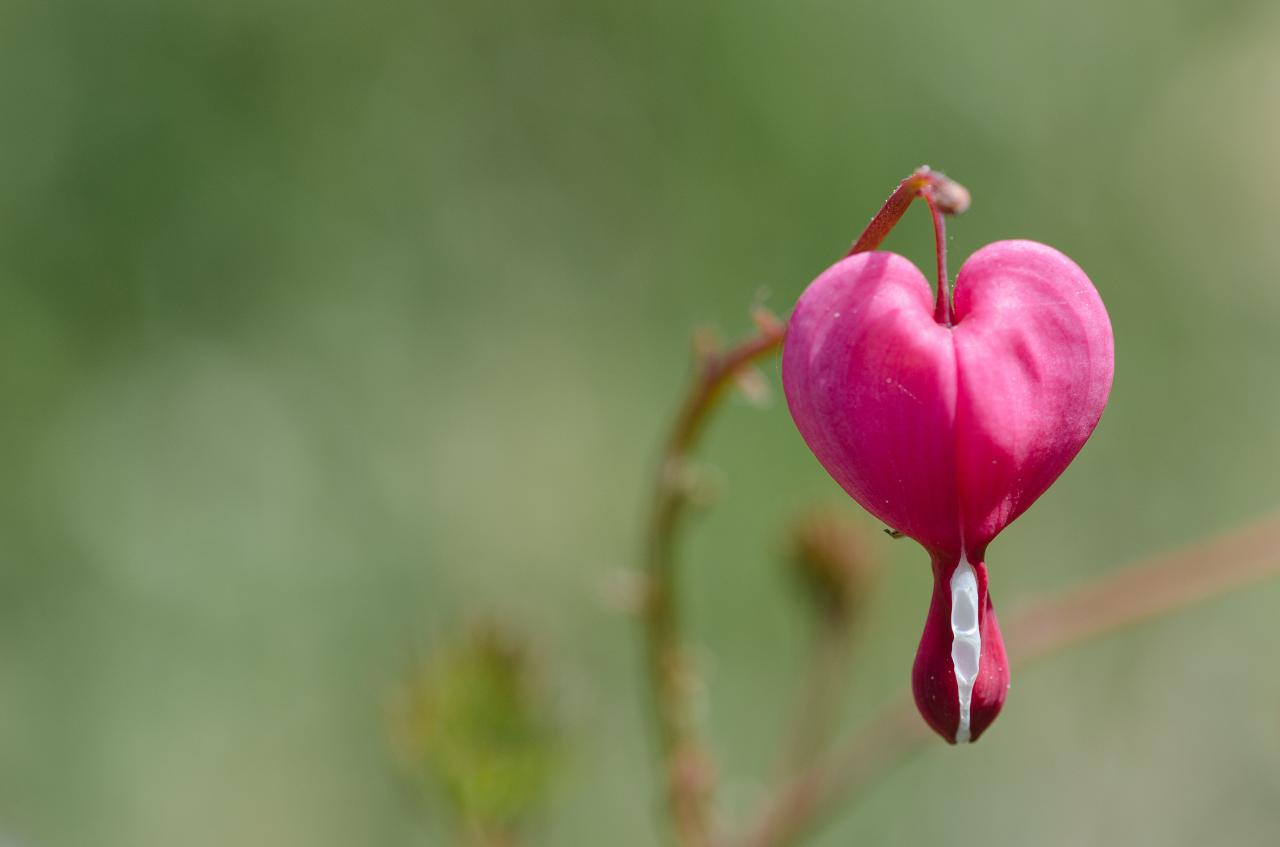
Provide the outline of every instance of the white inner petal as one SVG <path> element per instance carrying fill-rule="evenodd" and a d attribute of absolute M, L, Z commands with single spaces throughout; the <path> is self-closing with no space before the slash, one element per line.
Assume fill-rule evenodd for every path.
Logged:
<path fill-rule="evenodd" d="M 952 601 L 951 626 L 953 634 L 952 653 L 953 667 L 958 689 L 960 717 L 956 737 L 957 743 L 970 742 L 970 732 L 972 693 L 978 673 L 981 654 L 981 637 L 978 624 L 978 591 L 975 572 L 967 558 L 963 558 L 950 579 L 951 597 Z"/>

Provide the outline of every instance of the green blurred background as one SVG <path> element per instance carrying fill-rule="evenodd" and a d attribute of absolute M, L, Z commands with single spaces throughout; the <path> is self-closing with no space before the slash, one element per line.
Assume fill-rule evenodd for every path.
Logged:
<path fill-rule="evenodd" d="M 388 701 L 415 661 L 479 614 L 529 633 L 568 737 L 561 775 L 532 843 L 650 845 L 660 841 L 636 625 L 600 600 L 611 573 L 634 564 L 655 448 L 687 376 L 690 328 L 708 321 L 737 336 L 760 289 L 780 313 L 843 250 L 896 182 L 922 162 L 944 169 L 973 190 L 973 210 L 952 225 L 953 264 L 989 240 L 1029 236 L 1063 249 L 1093 276 L 1114 320 L 1118 367 L 1112 402 L 1095 437 L 1060 483 L 995 543 L 988 558 L 999 608 L 1265 513 L 1279 503 L 1280 328 L 1280 10 L 1271 2 L 758 2 L 291 2 L 5 2 L 0 10 L 0 364 L 5 409 L 0 426 L 0 830 L 33 847 L 450 844 L 448 820 L 399 776 L 388 738 Z M 970 750 L 934 744 L 823 831 L 818 844 L 1275 844 L 1280 832 L 1280 676 L 1275 663 L 1280 585 L 1269 583 L 1018 672 L 1001 722 Z M 715 425 L 706 457 L 723 471 L 723 498 L 691 537 L 686 599 L 709 684 L 705 715 L 725 769 L 725 813 L 744 813 L 765 787 L 807 625 L 779 562 L 785 521 L 813 503 L 848 505 L 799 440 L 777 395 L 765 412 L 735 398 Z M 880 540 L 885 574 L 854 662 L 849 722 L 904 690 L 930 587 L 926 558 L 911 542 Z M 915 209 L 887 244 L 929 267 L 928 219 Z"/>

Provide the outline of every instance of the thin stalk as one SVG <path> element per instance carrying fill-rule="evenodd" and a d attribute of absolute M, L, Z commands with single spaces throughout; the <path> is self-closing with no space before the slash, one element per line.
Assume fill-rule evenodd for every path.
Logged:
<path fill-rule="evenodd" d="M 899 184 L 848 251 L 847 256 L 877 249 L 906 211 L 913 200 L 925 193 L 932 209 L 943 214 L 960 214 L 968 208 L 970 197 L 967 189 L 940 173 L 923 165 Z"/>
<path fill-rule="evenodd" d="M 711 811 L 714 770 L 708 751 L 700 739 L 691 702 L 691 672 L 682 645 L 682 628 L 678 599 L 676 540 L 688 503 L 687 473 L 690 460 L 713 407 L 736 375 L 754 361 L 778 351 L 786 334 L 784 324 L 763 322 L 759 333 L 732 349 L 706 357 L 668 437 L 661 457 L 646 547 L 648 581 L 646 610 L 648 670 L 654 716 L 666 773 L 667 801 L 674 837 L 682 847 L 705 847 L 713 842 Z"/>
<path fill-rule="evenodd" d="M 935 236 L 936 250 L 936 266 L 937 288 L 934 318 L 937 323 L 947 327 L 952 326 L 952 311 L 947 263 L 945 220 L 931 188 L 925 188 L 921 194 L 930 211 Z"/>

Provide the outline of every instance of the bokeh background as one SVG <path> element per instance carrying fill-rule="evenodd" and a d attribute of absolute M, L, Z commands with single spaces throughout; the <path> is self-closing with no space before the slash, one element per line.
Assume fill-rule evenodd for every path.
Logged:
<path fill-rule="evenodd" d="M 1280 278 L 1280 9 L 1264 0 L 1079 0 L 1075 3 L 595 0 L 6 2 L 0 5 L 0 469 L 0 833 L 30 847 L 452 844 L 447 814 L 398 772 L 387 707 L 408 672 L 478 615 L 526 633 L 565 731 L 560 773 L 531 843 L 649 845 L 660 841 L 636 624 L 603 600 L 617 570 L 634 566 L 655 450 L 688 373 L 690 329 L 705 322 L 739 335 L 761 290 L 779 313 L 843 250 L 896 182 L 921 162 L 943 169 L 972 188 L 973 210 L 952 225 L 953 265 L 988 240 L 1028 236 L 1062 248 L 1092 275 L 1114 319 L 1116 388 L 1097 434 L 1062 480 L 990 550 L 994 595 L 1000 608 L 1266 513 L 1280 504 Z M 1017 674 L 1003 718 L 975 748 L 930 747 L 826 828 L 817 844 L 1274 845 L 1280 831 L 1280 677 L 1275 664 L 1280 585 L 1270 583 L 1064 654 Z M 725 768 L 725 813 L 746 811 L 767 783 L 808 625 L 781 564 L 786 520 L 814 504 L 848 505 L 802 445 L 777 394 L 765 411 L 735 399 L 715 423 L 706 456 L 721 472 L 722 499 L 692 533 L 685 596 L 708 685 L 704 714 Z M 926 559 L 912 543 L 873 541 L 885 572 L 852 662 L 849 724 L 904 689 L 930 588 Z M 929 266 L 928 219 L 914 209 L 887 245 Z"/>

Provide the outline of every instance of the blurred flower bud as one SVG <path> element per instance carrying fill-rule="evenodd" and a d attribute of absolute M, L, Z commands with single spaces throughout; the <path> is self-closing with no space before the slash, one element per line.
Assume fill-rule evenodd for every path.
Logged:
<path fill-rule="evenodd" d="M 753 321 L 759 332 L 766 335 L 777 336 L 785 333 L 785 323 L 771 311 L 763 306 L 763 293 L 757 297 L 759 302 L 753 306 L 751 314 Z"/>
<path fill-rule="evenodd" d="M 695 365 L 700 369 L 720 355 L 724 348 L 723 340 L 718 330 L 709 326 L 701 326 L 694 329 L 692 341 L 692 347 Z"/>
<path fill-rule="evenodd" d="M 768 382 L 763 373 L 757 367 L 745 367 L 738 370 L 734 375 L 735 385 L 750 404 L 758 408 L 766 408 L 773 396 Z"/>
<path fill-rule="evenodd" d="M 804 514 L 792 527 L 793 565 L 804 589 L 819 613 L 832 622 L 845 623 L 851 620 L 866 596 L 878 572 L 878 563 L 870 553 L 864 532 L 857 523 L 836 510 L 825 509 Z"/>
<path fill-rule="evenodd" d="M 502 843 L 539 810 L 547 794 L 557 763 L 557 736 L 548 706 L 537 683 L 536 668 L 527 650 L 510 633 L 494 626 L 480 628 L 443 650 L 411 679 L 400 696 L 397 739 L 399 751 L 412 776 L 440 790 L 462 824 L 478 843 Z"/>

